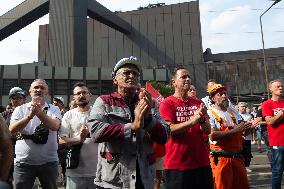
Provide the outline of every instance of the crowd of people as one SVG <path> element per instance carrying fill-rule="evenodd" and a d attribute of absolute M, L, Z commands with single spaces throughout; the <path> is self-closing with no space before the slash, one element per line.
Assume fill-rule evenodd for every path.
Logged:
<path fill-rule="evenodd" d="M 60 166 L 66 189 L 92 188 L 105 189 L 134 188 L 139 189 L 160 189 L 162 181 L 165 189 L 186 189 L 190 188 L 211 189 L 245 189 L 249 188 L 247 173 L 251 171 L 249 167 L 251 159 L 251 144 L 256 140 L 260 154 L 263 150 L 261 141 L 264 140 L 272 170 L 272 189 L 280 189 L 284 165 L 284 113 L 283 84 L 281 80 L 274 80 L 269 83 L 269 89 L 272 95 L 270 99 L 263 101 L 260 107 L 255 107 L 251 113 L 247 112 L 248 104 L 240 101 L 236 106 L 230 101 L 227 92 L 229 88 L 212 80 L 208 81 L 206 97 L 199 99 L 197 95 L 197 89 L 192 83 L 188 70 L 184 67 L 176 67 L 172 73 L 171 82 L 175 92 L 158 104 L 147 90 L 140 85 L 141 63 L 134 57 L 124 58 L 117 62 L 113 69 L 112 74 L 113 83 L 116 87 L 115 92 L 99 96 L 94 104 L 90 104 L 92 95 L 85 83 L 79 82 L 74 85 L 73 92 L 73 99 L 69 105 L 68 111 L 65 110 L 64 98 L 58 96 L 54 97 L 51 104 L 46 101 L 46 97 L 49 93 L 47 83 L 42 79 L 37 79 L 32 82 L 29 89 L 29 94 L 33 100 L 25 102 L 27 95 L 25 91 L 18 87 L 11 88 L 9 95 L 10 103 L 0 116 L 0 188 L 32 189 L 37 177 L 43 189 L 58 189 L 57 182 Z M 163 150 L 157 153 L 157 146 Z"/>

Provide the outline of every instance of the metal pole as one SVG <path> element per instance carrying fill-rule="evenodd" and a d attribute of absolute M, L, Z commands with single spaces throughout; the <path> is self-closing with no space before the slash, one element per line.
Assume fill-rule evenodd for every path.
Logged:
<path fill-rule="evenodd" d="M 263 62 L 264 69 L 265 81 L 265 88 L 267 92 L 268 96 L 268 100 L 270 97 L 270 93 L 268 85 L 268 73 L 266 61 L 265 49 L 264 40 L 263 32 L 262 21 L 262 16 L 260 16 L 260 20 L 261 32 L 262 42 L 262 46 Z"/>
<path fill-rule="evenodd" d="M 263 15 L 269 11 L 269 9 L 281 1 L 282 0 L 275 0 L 273 4 L 272 2 L 272 6 L 271 4 L 269 8 L 268 6 L 268 9 L 267 9 L 261 14 L 259 18 L 261 34 L 262 45 L 262 49 L 263 63 L 265 79 L 265 85 L 267 93 L 267 98 L 270 98 L 270 92 L 268 86 L 268 68 L 267 66 L 265 53 L 264 42 L 263 32 L 262 23 L 262 19 L 261 19 Z"/>
<path fill-rule="evenodd" d="M 265 80 L 265 84 L 266 90 L 268 94 L 268 100 L 270 97 L 270 93 L 268 85 L 268 68 L 266 60 L 265 48 L 264 39 L 263 29 L 262 22 L 262 16 L 276 4 L 282 0 L 275 0 L 273 4 L 260 15 L 260 24 L 261 30 L 262 44 L 262 48 L 263 60 L 264 70 Z"/>

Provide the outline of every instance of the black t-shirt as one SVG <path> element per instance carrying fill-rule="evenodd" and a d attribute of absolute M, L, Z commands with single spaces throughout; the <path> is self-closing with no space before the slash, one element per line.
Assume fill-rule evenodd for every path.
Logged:
<path fill-rule="evenodd" d="M 265 122 L 265 119 L 262 115 L 262 109 L 258 109 L 256 116 L 256 118 L 261 117 L 263 122 L 264 120 Z M 261 127 L 266 127 L 266 124 L 260 124 Z"/>

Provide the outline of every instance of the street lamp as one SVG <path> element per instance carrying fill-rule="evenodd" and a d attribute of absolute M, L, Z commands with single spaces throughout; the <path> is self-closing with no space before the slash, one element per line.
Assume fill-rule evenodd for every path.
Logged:
<path fill-rule="evenodd" d="M 266 60 L 265 50 L 264 39 L 263 31 L 262 22 L 262 16 L 270 10 L 273 6 L 281 1 L 282 0 L 275 0 L 273 4 L 260 15 L 260 25 L 261 29 L 262 45 L 263 61 L 265 76 L 265 83 L 266 89 L 268 93 L 268 100 L 270 97 L 270 93 L 268 85 L 268 70 Z"/>

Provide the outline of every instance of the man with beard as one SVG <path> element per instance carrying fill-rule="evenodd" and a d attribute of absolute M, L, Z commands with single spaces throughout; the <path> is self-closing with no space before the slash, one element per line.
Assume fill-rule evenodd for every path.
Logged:
<path fill-rule="evenodd" d="M 154 109 L 151 97 L 145 89 L 140 89 L 138 92 L 140 78 L 141 66 L 135 57 L 122 58 L 115 66 L 112 73 L 113 82 L 117 87 L 117 91 L 107 95 L 103 95 L 97 98 L 92 109 L 90 117 L 91 131 L 91 135 L 94 140 L 99 143 L 99 153 L 97 170 L 95 184 L 101 188 L 120 188 L 153 189 L 153 175 L 155 171 L 153 165 L 155 161 L 155 156 L 153 146 L 153 141 L 163 145 L 167 140 L 169 135 L 169 131 L 166 123 L 161 118 L 158 112 L 154 112 Z"/>
<path fill-rule="evenodd" d="M 160 112 L 165 121 L 169 124 L 171 132 L 171 136 L 169 140 L 166 144 L 166 153 L 164 159 L 165 176 L 166 184 L 165 182 L 166 189 L 181 189 L 196 188 L 209 189 L 213 188 L 212 173 L 210 166 L 208 154 L 208 148 L 204 142 L 203 138 L 203 134 L 210 134 L 210 127 L 205 107 L 201 100 L 195 99 L 188 96 L 188 92 L 191 85 L 191 79 L 187 70 L 183 67 L 177 67 L 172 74 L 172 85 L 174 86 L 175 90 L 174 94 L 166 98 L 160 105 Z"/>
<path fill-rule="evenodd" d="M 211 130 L 211 134 L 209 135 L 210 141 L 210 155 L 211 153 L 210 162 L 213 173 L 214 183 L 214 188 L 219 189 L 239 189 L 237 188 L 248 189 L 249 187 L 247 174 L 242 156 L 243 140 L 242 136 L 244 131 L 248 129 L 252 126 L 252 122 L 249 121 L 245 123 L 243 122 L 239 124 L 237 122 L 236 115 L 229 110 L 229 103 L 228 98 L 226 93 L 227 87 L 215 83 L 211 86 L 208 89 L 209 96 L 213 104 L 211 108 L 208 109 L 208 114 L 210 118 Z"/>
<path fill-rule="evenodd" d="M 80 188 L 91 189 L 95 188 L 94 181 L 95 176 L 96 172 L 97 160 L 97 144 L 93 142 L 91 138 L 90 138 L 88 125 L 86 124 L 90 114 L 91 108 L 89 103 L 92 95 L 87 87 L 84 83 L 80 82 L 74 85 L 73 94 L 73 98 L 78 107 L 73 109 L 66 112 L 63 117 L 61 126 L 60 131 L 60 136 L 61 142 L 69 146 L 79 148 L 79 163 L 77 167 L 69 168 L 67 166 L 66 175 L 66 189 L 78 189 Z"/>
<path fill-rule="evenodd" d="M 16 189 L 31 189 L 34 184 L 35 178 L 38 177 L 41 184 L 42 188 L 52 189 L 57 188 L 56 182 L 57 178 L 58 161 L 57 150 L 58 145 L 57 142 L 57 132 L 60 126 L 61 114 L 58 107 L 46 103 L 45 98 L 48 94 L 48 86 L 45 80 L 37 79 L 32 82 L 29 91 L 33 101 L 17 107 L 14 111 L 11 118 L 11 123 L 9 128 L 12 134 L 16 134 L 17 139 L 15 149 L 16 157 L 14 160 L 14 181 Z"/>
<path fill-rule="evenodd" d="M 281 182 L 284 169 L 284 101 L 283 96 L 284 92 L 283 84 L 281 80 L 274 80 L 269 83 L 269 90 L 271 91 L 272 97 L 266 101 L 262 105 L 262 114 L 265 118 L 267 125 L 267 129 L 269 141 L 270 146 L 272 146 L 272 189 L 281 189 Z"/>

